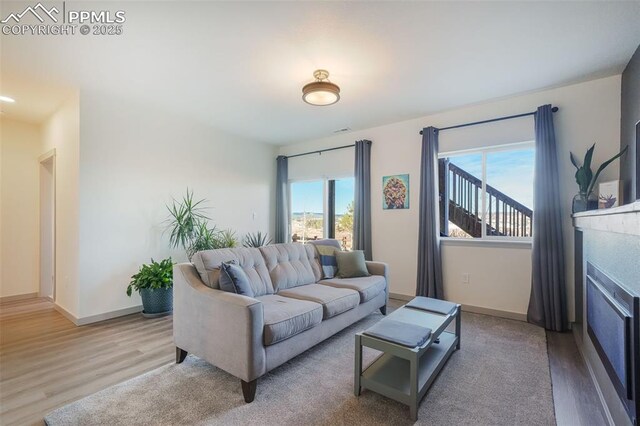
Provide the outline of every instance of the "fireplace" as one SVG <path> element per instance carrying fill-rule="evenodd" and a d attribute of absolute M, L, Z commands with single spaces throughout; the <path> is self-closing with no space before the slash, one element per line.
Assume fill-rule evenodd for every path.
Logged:
<path fill-rule="evenodd" d="M 587 296 L 587 332 L 633 424 L 637 424 L 637 414 L 640 410 L 640 322 L 640 299 L 638 295 L 633 293 L 613 280 L 591 263 L 587 262 L 586 292 Z"/>

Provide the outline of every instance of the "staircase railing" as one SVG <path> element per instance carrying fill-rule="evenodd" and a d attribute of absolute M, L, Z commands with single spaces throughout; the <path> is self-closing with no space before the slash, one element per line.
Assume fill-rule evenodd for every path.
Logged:
<path fill-rule="evenodd" d="M 482 180 L 451 163 L 447 158 L 439 160 L 441 228 L 444 235 L 449 235 L 448 222 L 450 221 L 473 237 L 482 237 Z M 532 210 L 490 185 L 486 185 L 487 198 L 485 207 L 486 211 L 486 235 L 501 236 L 528 237 L 532 236 Z M 446 197 L 449 202 L 445 203 L 441 202 Z"/>

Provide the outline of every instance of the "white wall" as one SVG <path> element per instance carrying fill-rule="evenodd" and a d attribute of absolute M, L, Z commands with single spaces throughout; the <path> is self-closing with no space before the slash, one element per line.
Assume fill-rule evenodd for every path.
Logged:
<path fill-rule="evenodd" d="M 132 274 L 152 257 L 157 260 L 172 255 L 175 261 L 183 261 L 187 258 L 181 250 L 169 250 L 163 222 L 167 217 L 165 206 L 172 198 L 181 198 L 187 187 L 194 190 L 196 198 L 208 198 L 212 221 L 220 228 L 232 228 L 240 238 L 247 232 L 264 231 L 272 232 L 271 208 L 274 191 L 276 147 L 254 143 L 218 131 L 190 118 L 171 115 L 150 105 L 135 105 L 108 95 L 84 91 L 81 97 L 80 200 L 79 316 L 83 318 L 140 305 L 139 295 L 128 298 L 124 292 Z"/>
<path fill-rule="evenodd" d="M 0 121 L 0 194 L 0 297 L 29 294 L 39 292 L 39 271 L 38 267 L 39 251 L 39 167 L 38 161 L 41 145 L 41 132 L 37 125 L 9 119 L 3 117 Z"/>
<path fill-rule="evenodd" d="M 78 170 L 80 142 L 79 135 L 80 120 L 79 113 L 79 96 L 75 94 L 65 101 L 43 124 L 43 134 L 41 154 L 46 153 L 55 148 L 56 154 L 55 162 L 56 182 L 56 291 L 55 303 L 72 315 L 78 317 L 78 253 L 79 249 L 78 240 Z"/>
<path fill-rule="evenodd" d="M 281 147 L 280 154 L 292 154 L 304 151 L 344 145 L 360 139 L 372 139 L 372 200 L 373 254 L 375 259 L 390 263 L 390 292 L 408 295 L 415 294 L 417 255 L 418 204 L 421 138 L 418 133 L 425 126 L 441 127 L 535 110 L 538 106 L 549 103 L 559 107 L 560 111 L 554 115 L 559 157 L 567 266 L 567 286 L 570 303 L 570 316 L 573 317 L 573 230 L 571 224 L 571 200 L 577 189 L 574 178 L 574 170 L 569 161 L 569 150 L 581 157 L 589 146 L 597 141 L 594 164 L 598 164 L 615 154 L 619 148 L 620 124 L 620 75 L 578 84 L 516 96 L 435 114 L 416 119 L 333 136 L 322 139 Z M 522 314 L 526 313 L 530 286 L 530 249 L 444 246 L 443 255 L 446 297 L 470 305 Z M 531 140 L 533 135 L 533 119 L 525 118 L 441 133 L 440 151 L 447 151 L 505 143 Z M 411 182 L 411 208 L 407 210 L 381 210 L 381 180 L 384 175 L 409 173 Z M 618 175 L 618 163 L 610 166 L 602 176 L 601 180 L 616 179 Z M 471 272 L 470 284 L 460 284 L 461 272 Z M 353 158 L 353 150 L 336 151 L 347 158 Z M 316 173 L 323 174 L 320 166 Z"/>

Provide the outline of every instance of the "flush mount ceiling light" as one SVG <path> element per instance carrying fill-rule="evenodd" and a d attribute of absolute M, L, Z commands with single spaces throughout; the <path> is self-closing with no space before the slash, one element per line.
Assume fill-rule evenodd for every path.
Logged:
<path fill-rule="evenodd" d="M 309 104 L 319 106 L 326 106 L 336 103 L 340 98 L 340 89 L 338 85 L 332 83 L 328 80 L 329 72 L 325 70 L 315 70 L 313 74 L 316 80 L 316 81 L 305 85 L 302 89 L 303 94 L 302 99 Z"/>
<path fill-rule="evenodd" d="M 10 103 L 14 103 L 15 101 L 15 99 L 5 96 L 1 96 L 0 94 L 0 101 L 3 102 Z"/>

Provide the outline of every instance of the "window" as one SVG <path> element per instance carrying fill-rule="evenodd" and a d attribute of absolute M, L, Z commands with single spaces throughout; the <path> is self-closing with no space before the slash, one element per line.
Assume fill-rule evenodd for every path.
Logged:
<path fill-rule="evenodd" d="M 439 156 L 438 170 L 439 174 L 440 226 L 442 236 L 456 238 L 516 238 L 529 239 L 532 235 L 533 193 L 533 181 L 535 150 L 532 142 L 457 153 L 446 153 Z"/>
<path fill-rule="evenodd" d="M 303 242 L 313 239 L 323 238 L 324 234 L 324 180 L 312 181 L 292 182 L 290 186 L 291 202 L 291 233 L 294 241 L 299 241 Z"/>
<path fill-rule="evenodd" d="M 312 181 L 296 181 L 290 182 L 290 201 L 291 210 L 290 226 L 291 234 L 293 242 L 305 242 L 309 240 L 324 238 L 334 238 L 340 241 L 344 249 L 348 250 L 352 249 L 353 226 L 354 178 L 316 180 Z"/>

